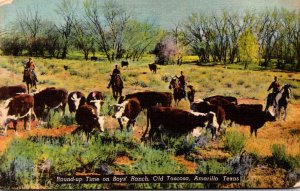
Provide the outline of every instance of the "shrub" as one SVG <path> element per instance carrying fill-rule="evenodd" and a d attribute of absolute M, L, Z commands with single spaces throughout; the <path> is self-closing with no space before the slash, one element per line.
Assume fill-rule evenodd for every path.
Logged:
<path fill-rule="evenodd" d="M 43 126 L 45 128 L 52 128 L 57 127 L 61 125 L 61 118 L 60 113 L 56 112 L 55 112 L 51 110 L 48 115 L 48 118 L 46 122 Z"/>
<path fill-rule="evenodd" d="M 231 154 L 235 155 L 239 153 L 243 150 L 246 143 L 246 139 L 245 136 L 240 133 L 236 131 L 228 131 L 225 133 L 224 140 L 224 145 L 225 149 L 231 153 Z"/>
<path fill-rule="evenodd" d="M 195 139 L 193 137 L 187 138 L 186 136 L 183 136 L 179 137 L 169 138 L 166 140 L 168 148 L 170 148 L 174 149 L 175 153 L 175 155 L 180 155 L 184 154 L 186 155 L 191 153 L 195 153 L 196 152 L 195 148 L 196 144 L 195 143 Z"/>
<path fill-rule="evenodd" d="M 126 174 L 181 174 L 185 172 L 184 168 L 172 159 L 169 153 L 165 151 L 157 150 L 147 147 L 139 147 L 139 149 L 133 151 L 136 161 L 133 165 L 129 166 L 119 166 Z M 130 189 L 166 189 L 199 188 L 203 188 L 203 184 L 192 184 L 192 185 L 181 183 L 180 184 L 176 183 L 138 183 L 136 184 L 129 184 L 128 187 Z"/>
<path fill-rule="evenodd" d="M 250 170 L 252 166 L 252 157 L 244 152 L 240 155 L 237 155 L 233 157 L 233 158 L 229 160 L 229 165 L 232 169 L 232 173 L 237 174 L 239 174 L 241 177 L 241 179 L 245 179 L 247 177 Z"/>
<path fill-rule="evenodd" d="M 67 125 L 67 126 L 71 125 L 76 124 L 75 115 L 73 115 L 69 113 L 67 114 L 61 118 L 60 119 L 59 123 L 63 125 Z"/>
<path fill-rule="evenodd" d="M 242 85 L 246 82 L 243 80 L 238 80 L 237 83 L 237 85 Z"/>
<path fill-rule="evenodd" d="M 196 171 L 197 174 L 228 174 L 233 173 L 230 171 L 232 171 L 230 167 L 226 164 L 225 163 L 221 163 L 213 159 L 211 160 L 205 161 L 201 161 Z M 204 186 L 204 188 L 209 189 L 214 188 L 218 188 L 220 184 L 212 183 L 205 183 Z"/>
<path fill-rule="evenodd" d="M 108 94 L 105 98 L 104 102 L 101 108 L 101 114 L 105 115 L 109 115 L 110 106 L 114 104 L 115 102 L 114 98 L 112 97 L 114 96 L 109 95 Z"/>
<path fill-rule="evenodd" d="M 217 161 L 212 159 L 213 160 L 204 161 L 200 162 L 200 163 L 197 169 L 196 173 L 199 174 L 226 174 L 231 173 L 232 170 L 227 164 L 221 163 Z"/>
<path fill-rule="evenodd" d="M 131 85 L 136 86 L 140 86 L 144 88 L 148 87 L 148 86 L 145 82 L 141 81 L 133 81 L 135 82 L 131 83 Z"/>
<path fill-rule="evenodd" d="M 21 37 L 17 35 L 13 36 L 9 36 L 2 38 L 0 46 L 2 51 L 4 55 L 15 55 L 13 56 L 21 55 L 25 48 L 25 43 L 26 45 L 24 38 Z"/>
<path fill-rule="evenodd" d="M 280 167 L 288 170 L 292 170 L 299 166 L 299 162 L 296 158 L 296 157 L 289 156 L 287 155 L 285 145 L 279 144 L 273 144 L 271 147 L 272 152 L 272 156 L 271 160 L 274 166 L 275 165 L 276 165 Z"/>

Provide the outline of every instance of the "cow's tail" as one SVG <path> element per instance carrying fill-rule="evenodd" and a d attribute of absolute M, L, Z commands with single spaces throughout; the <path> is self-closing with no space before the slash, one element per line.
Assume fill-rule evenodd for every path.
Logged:
<path fill-rule="evenodd" d="M 147 122 L 146 129 L 144 133 L 141 138 L 142 143 L 144 140 L 145 142 L 145 137 L 148 131 L 150 119 L 149 116 L 149 109 L 147 112 Z"/>

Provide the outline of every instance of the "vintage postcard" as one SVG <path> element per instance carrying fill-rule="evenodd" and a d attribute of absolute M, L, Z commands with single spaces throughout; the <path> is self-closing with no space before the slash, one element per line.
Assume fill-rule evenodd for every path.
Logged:
<path fill-rule="evenodd" d="M 283 189 L 300 187 L 300 8 L 300 0 L 184 0 L 0 0 L 0 190 L 33 189 L 68 189 L 73 190 L 102 189 L 247 189 L 262 188 Z"/>

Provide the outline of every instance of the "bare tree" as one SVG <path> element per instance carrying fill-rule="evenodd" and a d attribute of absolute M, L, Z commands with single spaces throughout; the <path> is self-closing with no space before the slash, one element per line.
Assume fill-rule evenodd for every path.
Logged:
<path fill-rule="evenodd" d="M 85 59 L 88 60 L 88 56 L 91 51 L 93 50 L 94 46 L 94 41 L 95 39 L 90 29 L 89 30 L 89 25 L 83 20 L 77 20 L 79 19 L 75 20 L 73 27 L 74 33 L 74 38 L 75 46 L 80 50 L 83 52 L 84 56 Z"/>
<path fill-rule="evenodd" d="M 90 27 L 92 30 L 96 37 L 96 41 L 98 44 L 100 48 L 105 54 L 110 63 L 111 61 L 112 63 L 112 59 L 110 51 L 111 47 L 108 41 L 107 33 L 106 33 L 104 25 L 101 14 L 100 12 L 101 8 L 100 4 L 95 0 L 86 0 L 84 3 L 86 17 Z"/>
<path fill-rule="evenodd" d="M 77 4 L 73 2 L 75 1 L 69 0 L 62 0 L 61 3 L 62 4 L 59 4 L 56 11 L 58 15 L 62 18 L 61 23 L 57 24 L 57 29 L 60 33 L 62 37 L 62 42 L 63 44 L 61 56 L 63 59 L 66 58 L 68 51 L 70 39 L 72 31 L 72 27 L 76 16 L 77 10 Z"/>
<path fill-rule="evenodd" d="M 125 30 L 131 17 L 131 15 L 120 6 L 116 1 L 112 0 L 105 2 L 103 8 L 103 12 L 107 26 L 109 35 L 110 35 L 111 39 L 111 46 L 113 49 L 112 60 L 114 60 L 114 58 L 119 59 L 123 57 L 124 49 L 123 50 L 124 32 Z"/>

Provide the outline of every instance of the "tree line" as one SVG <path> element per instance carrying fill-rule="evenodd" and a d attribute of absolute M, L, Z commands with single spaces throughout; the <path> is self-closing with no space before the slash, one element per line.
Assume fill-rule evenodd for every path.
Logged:
<path fill-rule="evenodd" d="M 207 63 L 214 62 L 226 64 L 243 63 L 246 69 L 250 62 L 256 62 L 262 66 L 267 67 L 274 63 L 281 69 L 289 67 L 293 69 L 300 69 L 300 29 L 299 24 L 300 12 L 283 9 L 267 10 L 263 13 L 257 14 L 252 12 L 236 13 L 225 11 L 219 14 L 194 13 L 181 23 L 168 30 L 160 28 L 153 23 L 138 21 L 130 12 L 126 10 L 115 1 L 107 1 L 102 4 L 95 0 L 84 0 L 82 12 L 78 10 L 78 4 L 70 0 L 63 0 L 57 7 L 56 13 L 60 18 L 59 23 L 43 19 L 40 15 L 37 8 L 24 11 L 18 14 L 18 18 L 10 32 L 1 36 L 1 49 L 3 54 L 10 55 L 22 55 L 55 57 L 65 59 L 70 50 L 79 50 L 87 60 L 90 54 L 95 56 L 96 52 L 103 54 L 111 62 L 117 59 L 128 59 L 137 60 L 147 53 L 156 54 L 156 62 L 160 64 L 173 63 L 182 63 L 183 55 L 197 55 L 199 63 Z"/>

